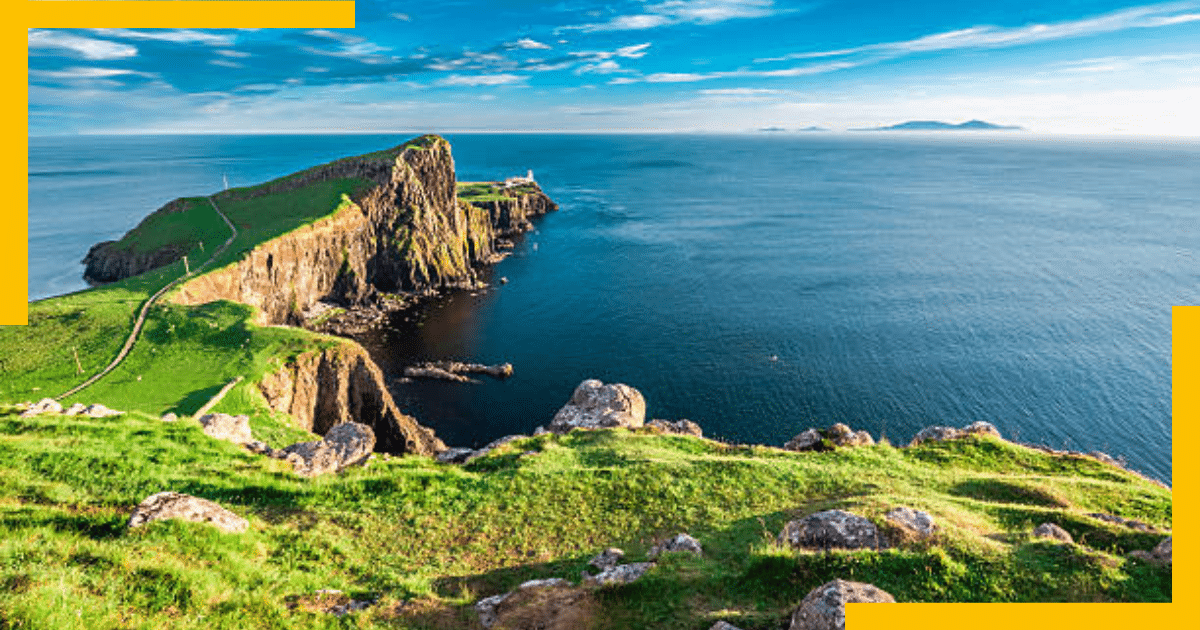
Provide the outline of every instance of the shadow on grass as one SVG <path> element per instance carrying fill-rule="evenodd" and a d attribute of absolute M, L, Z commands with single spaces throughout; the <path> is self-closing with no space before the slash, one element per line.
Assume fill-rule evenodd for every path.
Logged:
<path fill-rule="evenodd" d="M 96 540 L 107 540 L 119 537 L 125 532 L 128 516 L 123 514 L 69 514 L 50 508 L 36 507 L 24 507 L 6 511 L 0 517 L 0 528 L 10 531 L 25 529 L 33 529 L 48 528 L 60 533 L 75 534 Z"/>
<path fill-rule="evenodd" d="M 224 382 L 213 386 L 192 391 L 182 398 L 175 406 L 167 410 L 178 415 L 192 415 L 204 405 L 224 387 Z"/>

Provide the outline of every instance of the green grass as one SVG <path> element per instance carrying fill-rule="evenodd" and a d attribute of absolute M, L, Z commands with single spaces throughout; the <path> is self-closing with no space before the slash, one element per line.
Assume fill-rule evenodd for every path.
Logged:
<path fill-rule="evenodd" d="M 176 201 L 182 208 L 172 211 L 158 211 L 149 215 L 137 226 L 114 246 L 118 250 L 138 252 L 149 252 L 170 246 L 186 252 L 196 248 L 198 254 L 203 252 L 199 249 L 201 242 L 209 253 L 226 240 L 230 233 L 228 227 L 205 198 L 187 198 Z M 189 256 L 193 263 L 197 258 Z"/>
<path fill-rule="evenodd" d="M 656 539 L 686 530 L 705 544 L 704 558 L 668 557 L 639 583 L 597 594 L 597 628 L 706 628 L 721 617 L 749 630 L 778 628 L 810 588 L 836 577 L 872 582 L 904 601 L 1169 601 L 1171 572 L 1124 559 L 1125 550 L 1151 548 L 1160 538 L 1089 519 L 1085 512 L 1140 505 L 1139 517 L 1163 528 L 1171 524 L 1171 494 L 1132 475 L 1106 468 L 1051 472 L 1054 457 L 988 438 L 965 440 L 949 449 L 974 462 L 970 469 L 927 462 L 930 445 L 901 450 L 884 445 L 825 453 L 795 453 L 623 430 L 541 436 L 510 444 L 464 468 L 438 464 L 426 458 L 376 458 L 368 467 L 307 481 L 295 476 L 280 463 L 207 438 L 191 420 L 168 424 L 140 414 L 105 420 L 54 417 L 27 419 L 0 415 L 0 523 L 0 608 L 10 626 L 26 628 L 234 628 L 469 628 L 472 602 L 535 577 L 577 578 L 590 557 L 610 544 L 623 547 L 631 560 L 641 560 Z M 773 540 L 788 518 L 830 507 L 849 509 L 880 522 L 885 510 L 904 504 L 927 510 L 942 524 L 938 539 L 877 552 L 804 553 L 779 548 Z M 131 533 L 122 527 L 133 505 L 150 494 L 169 489 L 210 498 L 251 520 L 248 533 L 228 536 L 202 526 L 168 521 Z M 288 605 L 320 588 L 338 588 L 355 597 L 380 597 L 380 605 L 342 621 Z M 1086 545 L 1065 547 L 1029 540 L 1029 527 L 1044 520 L 1058 521 Z M 1068 506 L 1033 505 L 1001 484 L 1034 486 L 1070 502 Z M 1026 470 L 1012 470 L 1014 458 L 1032 464 Z M 274 421 L 263 416 L 256 431 Z"/>

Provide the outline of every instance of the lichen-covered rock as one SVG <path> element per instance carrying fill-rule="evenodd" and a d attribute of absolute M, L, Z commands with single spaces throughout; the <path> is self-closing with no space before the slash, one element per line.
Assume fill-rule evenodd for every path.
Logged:
<path fill-rule="evenodd" d="M 499 630 L 524 630 L 536 628 L 542 630 L 585 630 L 591 626 L 594 613 L 591 595 L 584 589 L 573 586 L 568 582 L 559 578 L 526 581 L 510 592 L 485 598 L 476 603 L 474 607 L 483 628 L 495 628 Z"/>
<path fill-rule="evenodd" d="M 640 392 L 630 386 L 622 384 L 605 384 L 598 380 L 589 379 L 584 381 L 577 387 L 568 403 L 558 411 L 548 428 L 552 432 L 565 433 L 577 428 L 591 429 L 621 427 L 634 428 L 643 426 L 645 414 L 645 402 Z"/>
<path fill-rule="evenodd" d="M 837 423 L 824 430 L 811 428 L 797 435 L 784 445 L 785 450 L 802 451 L 826 450 L 830 447 L 848 447 L 874 445 L 874 439 L 865 431 L 853 431 L 849 426 L 842 423 Z"/>
<path fill-rule="evenodd" d="M 845 630 L 845 604 L 850 603 L 895 603 L 894 598 L 888 593 L 870 584 L 837 579 L 814 589 L 807 595 L 792 616 L 789 630 Z"/>
<path fill-rule="evenodd" d="M 998 438 L 1002 437 L 997 428 L 991 423 L 983 421 L 977 421 L 962 428 L 962 432 L 969 435 L 989 435 Z"/>
<path fill-rule="evenodd" d="M 686 419 L 674 421 L 670 421 L 658 419 L 654 419 L 644 425 L 666 434 L 689 435 L 697 437 L 703 437 L 702 428 L 696 423 Z"/>
<path fill-rule="evenodd" d="M 931 426 L 922 429 L 915 435 L 909 446 L 916 445 L 926 441 L 942 441 L 955 439 L 962 437 L 963 433 L 959 429 L 943 426 Z"/>
<path fill-rule="evenodd" d="M 830 549 L 879 549 L 887 546 L 873 523 L 865 518 L 848 512 L 834 509 L 820 512 L 787 523 L 779 535 L 779 542 L 795 548 Z"/>
<path fill-rule="evenodd" d="M 591 559 L 589 565 L 601 571 L 617 566 L 624 557 L 624 551 L 618 548 L 610 547 Z"/>
<path fill-rule="evenodd" d="M 820 430 L 814 428 L 810 428 L 795 436 L 782 447 L 786 450 L 797 451 L 803 451 L 818 450 L 822 447 L 823 436 Z"/>
<path fill-rule="evenodd" d="M 928 538 L 936 532 L 936 525 L 932 516 L 925 512 L 907 507 L 897 507 L 888 512 L 884 517 L 888 522 L 919 539 Z"/>
<path fill-rule="evenodd" d="M 246 531 L 249 521 L 211 501 L 188 495 L 169 491 L 155 494 L 142 501 L 133 511 L 127 524 L 128 528 L 135 528 L 150 522 L 174 518 L 195 522 L 210 524 L 225 532 L 234 533 Z"/>
<path fill-rule="evenodd" d="M 1074 543 L 1073 539 L 1069 532 L 1057 525 L 1053 523 L 1046 522 L 1039 525 L 1032 532 L 1032 536 L 1036 538 L 1044 538 L 1056 540 L 1067 543 Z"/>
<path fill-rule="evenodd" d="M 249 417 L 245 415 L 234 416 L 223 413 L 208 413 L 197 419 L 202 426 L 205 434 L 213 438 L 232 442 L 240 445 L 253 441 L 254 439 L 249 423 Z"/>
<path fill-rule="evenodd" d="M 348 422 L 334 427 L 319 441 L 299 443 L 281 449 L 283 458 L 290 463 L 297 474 L 308 477 L 337 472 L 347 467 L 365 462 L 370 456 L 375 445 L 374 433 L 369 426 L 360 423 Z"/>
<path fill-rule="evenodd" d="M 32 417 L 46 413 L 61 413 L 63 410 L 62 405 L 52 398 L 45 398 L 31 405 L 25 411 L 21 413 L 21 417 Z"/>
<path fill-rule="evenodd" d="M 655 566 L 653 562 L 642 562 L 616 565 L 602 571 L 597 575 L 584 577 L 584 584 L 589 586 L 600 587 L 628 584 L 634 582 Z"/>
<path fill-rule="evenodd" d="M 702 555 L 702 546 L 698 540 L 686 533 L 680 533 L 674 537 L 653 546 L 649 552 L 647 557 L 654 558 L 664 553 L 684 552 L 694 554 L 698 556 Z"/>

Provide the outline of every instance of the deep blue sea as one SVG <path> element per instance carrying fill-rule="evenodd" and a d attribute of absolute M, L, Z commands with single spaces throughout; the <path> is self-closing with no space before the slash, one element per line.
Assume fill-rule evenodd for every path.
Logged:
<path fill-rule="evenodd" d="M 1008 438 L 1082 451 L 1103 450 L 1160 479 L 1171 482 L 1171 305 L 1199 304 L 1200 141 L 1051 139 L 1026 135 L 917 135 L 864 133 L 787 135 L 450 135 L 460 180 L 496 179 L 533 169 L 544 190 L 562 206 L 519 243 L 515 254 L 492 270 L 493 290 L 453 295 L 432 306 L 420 326 L 377 331 L 364 340 L 382 367 L 393 375 L 410 360 L 446 358 L 515 364 L 514 378 L 475 385 L 428 383 L 395 386 L 400 405 L 454 446 L 476 445 L 546 423 L 585 377 L 630 384 L 646 395 L 649 417 L 695 420 L 708 435 L 733 441 L 780 444 L 806 428 L 841 422 L 902 444 L 923 426 L 989 420 Z M 80 259 L 94 241 L 117 238 L 145 215 L 175 197 L 219 191 L 224 174 L 232 186 L 251 184 L 339 157 L 392 146 L 415 134 L 359 136 L 189 136 L 30 138 L 30 299 L 82 289 Z"/>

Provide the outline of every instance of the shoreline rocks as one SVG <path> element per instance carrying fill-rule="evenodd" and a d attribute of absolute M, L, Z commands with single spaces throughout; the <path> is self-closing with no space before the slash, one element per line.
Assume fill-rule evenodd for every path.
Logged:
<path fill-rule="evenodd" d="M 466 377 L 465 374 L 483 374 L 499 380 L 507 379 L 513 375 L 513 367 L 511 363 L 504 363 L 493 365 L 487 365 L 475 363 L 465 363 L 454 361 L 433 361 L 405 367 L 403 373 L 405 377 L 414 378 L 423 378 L 477 384 L 479 381 Z"/>
<path fill-rule="evenodd" d="M 874 439 L 864 429 L 856 432 L 843 423 L 836 423 L 825 429 L 810 428 L 794 437 L 783 446 L 784 450 L 799 451 L 827 451 L 837 447 L 844 447 L 867 446 L 875 444 Z"/>
<path fill-rule="evenodd" d="M 566 433 L 577 428 L 589 429 L 622 427 L 634 428 L 643 426 L 645 415 L 645 400 L 639 391 L 625 384 L 605 384 L 595 379 L 589 379 L 584 381 L 576 388 L 567 404 L 560 409 L 546 428 L 553 433 Z"/>

